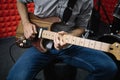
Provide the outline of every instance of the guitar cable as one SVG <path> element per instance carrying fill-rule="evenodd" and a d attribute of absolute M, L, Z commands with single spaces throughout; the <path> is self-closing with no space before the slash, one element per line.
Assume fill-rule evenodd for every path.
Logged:
<path fill-rule="evenodd" d="M 14 64 L 16 62 L 12 54 L 12 49 L 14 45 L 16 45 L 15 41 L 14 43 L 11 44 L 9 48 L 9 53 L 10 57 Z"/>

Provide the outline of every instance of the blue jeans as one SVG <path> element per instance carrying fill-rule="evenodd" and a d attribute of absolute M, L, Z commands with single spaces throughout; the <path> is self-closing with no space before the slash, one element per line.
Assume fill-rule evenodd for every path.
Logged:
<path fill-rule="evenodd" d="M 60 59 L 61 60 L 67 64 L 74 66 L 77 68 L 80 68 L 89 71 L 89 75 L 86 78 L 86 80 L 111 80 L 113 78 L 117 71 L 117 67 L 113 60 L 107 55 L 104 53 L 103 52 L 91 49 L 78 46 L 71 46 L 70 48 L 58 51 L 54 49 L 52 49 L 46 53 L 42 53 L 38 50 L 36 48 L 32 47 L 25 51 L 24 53 L 18 60 L 12 68 L 9 73 L 7 80 L 34 80 L 34 79 L 38 72 L 46 66 L 52 61 L 56 59 Z"/>

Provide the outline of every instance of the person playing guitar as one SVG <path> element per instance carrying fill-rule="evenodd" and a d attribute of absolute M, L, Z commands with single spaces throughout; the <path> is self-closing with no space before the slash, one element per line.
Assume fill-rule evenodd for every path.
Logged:
<path fill-rule="evenodd" d="M 72 35 L 72 36 L 81 37 L 87 27 L 88 22 L 91 16 L 93 5 L 93 1 L 91 0 L 17 0 L 17 6 L 19 14 L 20 14 L 24 37 L 29 40 L 33 41 L 33 43 L 35 42 L 34 39 L 37 37 L 41 33 L 39 27 L 48 28 L 50 28 L 51 31 L 56 32 L 54 36 L 53 37 L 50 33 L 48 36 L 45 34 L 44 35 L 48 37 L 51 36 L 52 38 L 52 44 L 53 44 L 48 50 L 44 51 L 39 50 L 34 44 L 29 48 L 25 51 L 21 57 L 19 58 L 10 71 L 8 75 L 7 80 L 34 80 L 35 77 L 40 70 L 41 70 L 51 62 L 55 60 L 56 59 L 60 60 L 67 64 L 68 64 L 77 68 L 83 69 L 89 72 L 89 73 L 86 78 L 86 80 L 111 80 L 115 75 L 117 71 L 117 67 L 113 60 L 107 55 L 104 52 L 80 46 L 67 44 L 67 41 L 63 40 L 64 35 Z M 34 21 L 37 22 L 36 19 L 32 21 L 29 14 L 28 15 L 27 4 L 31 2 L 34 2 L 35 7 L 34 14 L 37 18 L 38 19 L 39 18 L 38 22 L 39 23 L 34 24 Z M 69 36 L 66 40 L 72 39 L 71 36 Z M 42 23 L 43 22 L 39 22 L 39 20 L 44 22 L 43 26 Z M 71 42 L 77 43 L 74 40 L 74 39 Z M 42 42 L 44 46 L 44 39 Z M 41 26 L 37 25 L 40 23 L 40 25 Z M 51 25 L 46 25 L 46 24 L 50 24 Z M 90 44 L 85 44 L 88 45 Z"/>

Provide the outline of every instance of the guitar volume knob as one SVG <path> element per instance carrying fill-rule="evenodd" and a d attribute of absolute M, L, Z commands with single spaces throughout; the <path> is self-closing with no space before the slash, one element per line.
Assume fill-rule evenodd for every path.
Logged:
<path fill-rule="evenodd" d="M 23 43 L 26 43 L 28 41 L 24 40 L 23 39 Z"/>
<path fill-rule="evenodd" d="M 19 46 L 22 47 L 23 47 L 23 43 L 20 43 Z"/>

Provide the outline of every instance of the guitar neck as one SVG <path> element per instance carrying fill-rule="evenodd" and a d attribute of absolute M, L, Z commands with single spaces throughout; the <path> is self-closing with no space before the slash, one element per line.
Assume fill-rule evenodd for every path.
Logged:
<path fill-rule="evenodd" d="M 64 39 L 63 40 L 69 44 L 81 46 L 94 49 L 99 50 L 106 52 L 109 52 L 109 49 L 111 44 L 106 43 L 93 40 L 83 38 L 77 37 L 70 35 L 65 35 L 62 37 L 60 37 Z M 43 30 L 41 37 L 47 39 L 53 40 L 56 33 L 56 32 L 49 31 L 47 30 Z"/>

